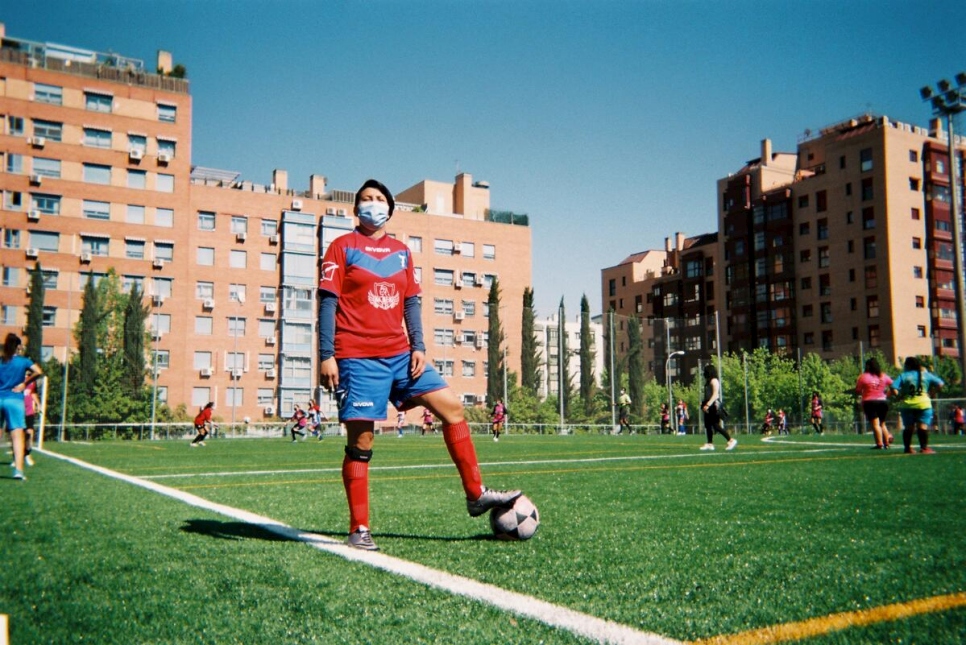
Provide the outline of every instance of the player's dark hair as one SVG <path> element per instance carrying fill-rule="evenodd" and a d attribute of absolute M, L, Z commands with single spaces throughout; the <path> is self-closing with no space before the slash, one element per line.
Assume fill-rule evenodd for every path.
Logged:
<path fill-rule="evenodd" d="M 5 339 L 3 347 L 3 362 L 9 362 L 15 355 L 22 342 L 18 335 L 12 333 L 8 333 Z"/>
<path fill-rule="evenodd" d="M 876 358 L 873 357 L 868 359 L 865 364 L 865 371 L 876 376 L 881 376 L 882 373 L 881 368 Z"/>
<path fill-rule="evenodd" d="M 922 394 L 923 390 L 922 383 L 922 364 L 919 358 L 914 356 L 910 356 L 905 359 L 904 364 L 904 369 L 907 371 L 913 371 L 917 372 L 917 384 L 916 393 L 917 395 Z"/>
<path fill-rule="evenodd" d="M 386 199 L 389 207 L 389 217 L 391 218 L 394 211 L 395 201 L 392 194 L 386 186 L 377 180 L 369 178 L 364 183 L 355 194 L 354 208 L 357 209 L 361 199 L 361 193 L 368 188 L 374 188 L 380 191 Z"/>
<path fill-rule="evenodd" d="M 703 372 L 705 379 L 710 380 L 718 377 L 717 370 L 713 364 L 709 364 L 704 367 Z"/>

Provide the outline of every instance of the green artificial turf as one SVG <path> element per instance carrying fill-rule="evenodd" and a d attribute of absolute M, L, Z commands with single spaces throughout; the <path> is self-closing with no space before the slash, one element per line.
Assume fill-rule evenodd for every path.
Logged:
<path fill-rule="evenodd" d="M 487 519 L 467 517 L 460 482 L 439 436 L 378 437 L 370 473 L 373 535 L 383 552 L 670 638 L 694 640 L 966 591 L 963 549 L 966 442 L 957 437 L 934 437 L 939 454 L 931 456 L 868 450 L 868 437 L 794 437 L 790 444 L 766 444 L 745 436 L 735 452 L 700 453 L 696 437 L 510 436 L 497 443 L 475 438 L 485 483 L 496 488 L 521 487 L 540 508 L 542 527 L 531 541 L 511 544 L 490 539 Z M 22 483 L 3 478 L 1 515 L 6 534 L 0 559 L 0 613 L 9 613 L 12 643 L 589 643 L 560 630 L 382 572 L 43 455 Z M 49 443 L 47 449 L 284 522 L 297 528 L 343 539 L 348 517 L 341 479 L 342 441 L 331 437 L 324 441 L 218 440 L 190 450 L 184 442 Z M 958 643 L 966 641 L 966 610 L 956 609 L 833 632 L 800 643 Z"/>

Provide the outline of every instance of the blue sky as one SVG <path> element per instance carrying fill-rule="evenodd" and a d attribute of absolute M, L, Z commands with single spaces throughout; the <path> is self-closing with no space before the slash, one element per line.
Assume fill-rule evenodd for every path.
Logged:
<path fill-rule="evenodd" d="M 716 181 L 759 155 L 761 138 L 772 138 L 775 151 L 793 151 L 801 134 L 868 111 L 912 124 L 927 125 L 930 110 L 919 99 L 917 88 L 966 69 L 966 3 L 959 0 L 661 1 L 334 1 L 207 1 L 0 0 L 0 19 L 11 37 L 64 44 L 140 58 L 153 67 L 158 48 L 167 50 L 188 70 L 194 105 L 194 164 L 236 171 L 255 183 L 269 183 L 274 167 L 288 170 L 290 187 L 306 190 L 310 173 L 326 175 L 332 188 L 353 190 L 372 175 L 397 192 L 424 179 L 452 181 L 459 170 L 491 184 L 491 206 L 530 214 L 533 237 L 533 283 L 539 317 L 552 315 L 562 297 L 572 319 L 586 293 L 593 313 L 600 313 L 600 271 L 643 249 L 658 248 L 677 231 L 690 235 L 716 230 Z"/>

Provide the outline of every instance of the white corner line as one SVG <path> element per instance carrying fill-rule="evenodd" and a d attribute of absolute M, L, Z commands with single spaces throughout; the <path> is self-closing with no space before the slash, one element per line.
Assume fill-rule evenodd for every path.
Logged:
<path fill-rule="evenodd" d="M 351 548 L 340 541 L 318 534 L 302 531 L 270 518 L 236 508 L 216 503 L 197 496 L 150 481 L 121 473 L 77 459 L 46 450 L 37 451 L 99 474 L 131 484 L 177 500 L 189 505 L 256 526 L 291 540 L 305 543 L 315 548 L 354 562 L 359 562 L 456 595 L 466 597 L 521 616 L 533 619 L 554 628 L 562 629 L 602 644 L 613 645 L 683 645 L 682 642 L 586 614 L 515 592 L 381 553 L 368 552 Z"/>

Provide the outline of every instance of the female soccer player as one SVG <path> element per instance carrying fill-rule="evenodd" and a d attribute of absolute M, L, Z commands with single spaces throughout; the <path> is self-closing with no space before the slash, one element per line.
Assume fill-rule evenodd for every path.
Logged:
<path fill-rule="evenodd" d="M 725 449 L 729 451 L 734 449 L 738 442 L 724 429 L 724 425 L 720 410 L 720 384 L 716 368 L 710 364 L 704 367 L 705 386 L 702 407 L 707 442 L 699 450 L 714 450 L 713 439 L 715 432 L 723 435 L 727 441 Z"/>
<path fill-rule="evenodd" d="M 892 441 L 892 436 L 886 428 L 886 421 L 889 408 L 887 393 L 893 381 L 888 375 L 883 373 L 877 359 L 873 358 L 868 359 L 865 364 L 865 371 L 858 377 L 855 388 L 856 393 L 860 395 L 864 414 L 873 432 L 875 443 L 874 449 L 882 450 L 888 448 Z"/>
<path fill-rule="evenodd" d="M 18 355 L 22 340 L 14 333 L 8 333 L 3 344 L 3 352 L 0 358 L 0 424 L 6 427 L 10 436 L 14 457 L 14 479 L 26 480 L 23 472 L 25 446 L 24 437 L 25 419 L 24 388 L 43 374 L 40 366 L 32 362 L 29 358 Z"/>
<path fill-rule="evenodd" d="M 349 546 L 366 550 L 379 550 L 370 534 L 368 468 L 372 455 L 375 422 L 386 418 L 389 398 L 397 409 L 407 410 L 419 405 L 430 409 L 443 423 L 444 441 L 462 480 L 469 514 L 476 517 L 495 507 L 510 505 L 522 492 L 493 490 L 483 487 L 475 450 L 461 403 L 438 373 L 426 361 L 420 312 L 420 291 L 408 246 L 388 236 L 385 228 L 394 211 L 394 199 L 387 187 L 373 179 L 367 180 L 356 194 L 354 212 L 360 222 L 354 231 L 334 240 L 326 251 L 320 270 L 319 325 L 320 378 L 323 386 L 336 393 L 340 420 L 346 424 L 347 438 L 342 473 L 349 509 Z"/>
<path fill-rule="evenodd" d="M 824 433 L 823 412 L 823 402 L 819 394 L 816 390 L 812 396 L 810 405 L 811 413 L 811 424 L 816 433 L 820 435 Z"/>
<path fill-rule="evenodd" d="M 503 402 L 502 398 L 498 398 L 491 415 L 491 429 L 494 442 L 498 442 L 500 434 L 503 430 L 507 414 L 507 409 Z"/>
<path fill-rule="evenodd" d="M 934 450 L 928 447 L 928 430 L 933 421 L 934 416 L 930 393 L 941 389 L 945 384 L 942 379 L 925 369 L 917 357 L 907 357 L 904 362 L 904 371 L 892 382 L 891 391 L 899 400 L 899 405 L 903 426 L 904 453 L 913 453 L 911 445 L 913 433 L 917 434 L 920 447 L 920 454 L 934 454 Z"/>
<path fill-rule="evenodd" d="M 214 403 L 213 401 L 208 403 L 199 411 L 194 420 L 194 427 L 197 433 L 196 437 L 189 445 L 193 447 L 206 445 L 204 440 L 207 438 L 212 422 L 212 418 Z"/>

